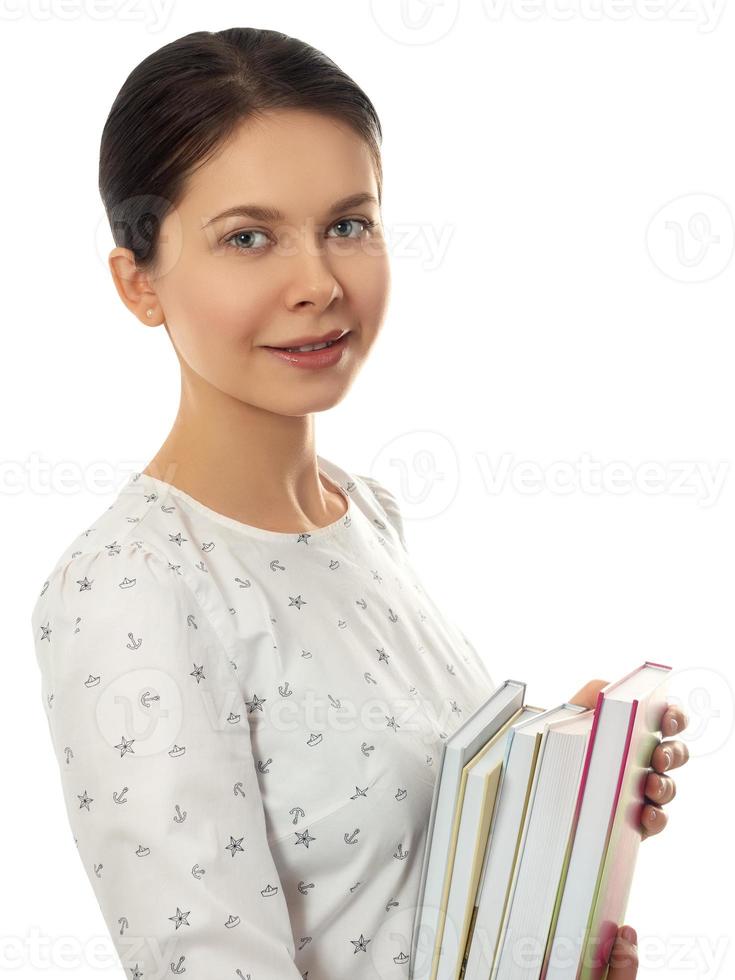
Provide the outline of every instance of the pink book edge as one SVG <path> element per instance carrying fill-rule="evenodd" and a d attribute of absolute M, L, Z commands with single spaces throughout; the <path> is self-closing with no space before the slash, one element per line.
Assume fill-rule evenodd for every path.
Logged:
<path fill-rule="evenodd" d="M 671 666 L 647 660 L 641 665 L 599 691 L 594 708 L 594 715 L 572 820 L 567 857 L 571 855 L 590 767 L 605 692 L 613 693 L 615 688 L 647 666 L 658 667 L 667 670 L 672 670 Z M 632 699 L 631 710 L 625 744 L 623 749 L 613 802 L 608 818 L 604 849 L 605 853 L 609 844 L 612 827 L 621 792 L 639 704 L 639 699 Z M 548 969 L 558 913 L 560 905 L 560 900 L 556 906 L 550 929 L 546 948 L 539 979 L 544 980 Z M 594 891 L 596 897 L 598 888 Z"/>

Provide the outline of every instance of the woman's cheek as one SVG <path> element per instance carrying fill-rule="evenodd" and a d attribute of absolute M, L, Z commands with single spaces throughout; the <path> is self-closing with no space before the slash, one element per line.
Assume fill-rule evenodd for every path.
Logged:
<path fill-rule="evenodd" d="M 375 258 L 367 267 L 364 277 L 356 288 L 356 308 L 357 316 L 366 333 L 373 337 L 377 336 L 386 314 L 389 302 L 391 280 L 389 267 L 387 259 L 379 259 Z"/>

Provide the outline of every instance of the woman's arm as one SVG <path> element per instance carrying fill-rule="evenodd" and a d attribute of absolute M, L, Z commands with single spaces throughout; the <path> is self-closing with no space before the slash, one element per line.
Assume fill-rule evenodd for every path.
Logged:
<path fill-rule="evenodd" d="M 261 980 L 300 980 L 286 900 L 267 840 L 265 816 L 251 746 L 247 709 L 234 678 L 234 669 L 213 627 L 176 568 L 132 541 L 117 549 L 77 556 L 55 571 L 32 612 L 36 653 L 42 675 L 44 703 L 59 768 L 68 817 L 82 862 L 127 975 L 148 980 L 186 971 L 193 977 L 253 976 Z"/>

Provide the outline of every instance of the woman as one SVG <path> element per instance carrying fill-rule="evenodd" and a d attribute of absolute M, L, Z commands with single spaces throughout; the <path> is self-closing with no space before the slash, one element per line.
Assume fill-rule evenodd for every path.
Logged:
<path fill-rule="evenodd" d="M 427 595 L 407 555 L 398 505 L 386 487 L 316 455 L 313 417 L 344 399 L 377 338 L 389 297 L 389 270 L 381 223 L 380 123 L 367 95 L 327 57 L 297 39 L 266 30 L 235 29 L 190 34 L 149 55 L 127 78 L 110 111 L 100 143 L 100 189 L 116 244 L 108 259 L 116 290 L 128 309 L 147 327 L 164 326 L 180 363 L 182 399 L 170 433 L 146 468 L 131 478 L 112 505 L 63 552 L 45 584 L 32 616 L 47 711 L 75 841 L 121 959 L 134 980 L 187 972 L 193 977 L 322 978 L 406 976 L 423 845 L 440 742 L 489 696 L 495 686 L 477 652 Z M 674 781 L 663 775 L 661 791 L 651 782 L 642 832 L 657 833 Z M 626 980 L 636 972 L 634 934 L 618 936 L 610 977 Z M 574 700 L 591 705 L 602 682 L 590 682 Z M 672 707 L 665 718 L 684 727 L 684 715 Z M 685 761 L 683 743 L 670 742 L 679 761 Z"/>

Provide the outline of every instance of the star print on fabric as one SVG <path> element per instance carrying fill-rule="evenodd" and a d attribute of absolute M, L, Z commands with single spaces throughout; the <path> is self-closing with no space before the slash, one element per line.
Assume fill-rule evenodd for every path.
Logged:
<path fill-rule="evenodd" d="M 389 654 L 387 654 L 384 648 L 381 648 L 376 651 L 379 653 L 378 662 L 384 661 L 382 662 L 389 663 Z"/>
<path fill-rule="evenodd" d="M 121 549 L 120 545 L 119 545 L 116 540 L 111 543 L 104 546 L 110 555 L 116 555 L 120 553 Z"/>
<path fill-rule="evenodd" d="M 43 640 L 45 639 L 50 641 L 50 635 L 52 631 L 48 624 L 45 626 L 41 626 L 42 635 L 40 639 Z"/>
<path fill-rule="evenodd" d="M 195 669 L 189 674 L 197 679 L 197 684 L 203 679 L 205 679 L 205 675 L 203 673 L 203 665 L 198 667 L 194 664 Z"/>
<path fill-rule="evenodd" d="M 295 832 L 297 840 L 293 843 L 297 845 L 302 843 L 308 848 L 310 842 L 316 839 L 316 838 L 309 835 L 309 832 L 307 828 L 303 833 Z"/>
<path fill-rule="evenodd" d="M 304 543 L 308 544 L 309 542 L 308 540 L 311 536 L 311 534 L 307 532 L 303 532 L 298 534 L 297 543 Z"/>
<path fill-rule="evenodd" d="M 244 836 L 236 840 L 230 835 L 230 843 L 225 849 L 231 851 L 231 856 L 234 858 L 236 851 L 243 851 L 241 844 L 244 838 Z"/>
<path fill-rule="evenodd" d="M 295 597 L 289 596 L 290 601 L 288 606 L 295 606 L 300 610 L 302 605 L 306 604 L 306 600 L 302 600 L 300 593 L 299 595 Z"/>
<path fill-rule="evenodd" d="M 181 532 L 179 532 L 175 535 L 169 534 L 169 538 L 172 543 L 175 543 L 181 546 L 183 542 L 189 540 L 182 537 Z"/>
<path fill-rule="evenodd" d="M 245 703 L 248 707 L 251 713 L 256 710 L 263 712 L 262 706 L 265 702 L 266 698 L 259 698 L 255 693 L 250 701 L 245 700 Z"/>
<path fill-rule="evenodd" d="M 400 726 L 395 720 L 394 716 L 390 717 L 386 715 L 385 717 L 387 721 L 387 727 L 392 727 L 396 731 Z"/>
<path fill-rule="evenodd" d="M 191 913 L 191 910 L 185 913 L 177 906 L 176 915 L 169 917 L 169 920 L 175 923 L 176 931 L 183 924 L 189 926 L 188 917 Z"/>
<path fill-rule="evenodd" d="M 76 581 L 80 586 L 80 591 L 87 591 L 91 590 L 92 581 L 90 581 L 86 576 L 82 579 Z"/>
<path fill-rule="evenodd" d="M 80 801 L 80 809 L 85 808 L 91 812 L 89 804 L 94 800 L 88 796 L 85 788 L 82 795 L 77 794 L 77 797 Z"/>
<path fill-rule="evenodd" d="M 371 942 L 372 940 L 364 938 L 363 934 L 361 933 L 359 940 L 349 940 L 355 947 L 354 951 L 355 955 L 358 951 L 366 952 L 367 943 Z"/>
<path fill-rule="evenodd" d="M 114 747 L 121 749 L 120 756 L 121 758 L 126 752 L 130 752 L 134 755 L 134 751 L 131 747 L 135 739 L 127 740 L 125 739 L 124 735 L 121 735 L 121 742 Z"/>
<path fill-rule="evenodd" d="M 357 786 L 355 786 L 355 790 L 356 790 L 355 794 L 350 797 L 350 799 L 355 800 L 359 796 L 367 797 L 367 791 L 368 787 L 365 787 L 365 789 L 361 789 Z"/>
<path fill-rule="evenodd" d="M 138 968 L 137 963 L 132 972 L 132 980 L 140 980 L 143 976 L 142 972 Z"/>

